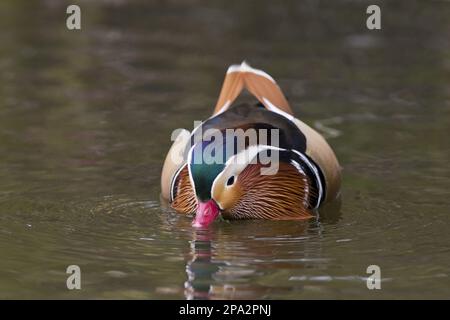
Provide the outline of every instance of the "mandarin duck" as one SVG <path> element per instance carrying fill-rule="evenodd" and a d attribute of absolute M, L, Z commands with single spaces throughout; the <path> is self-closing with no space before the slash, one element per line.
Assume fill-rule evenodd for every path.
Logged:
<path fill-rule="evenodd" d="M 219 97 L 212 116 L 194 128 L 192 133 L 183 129 L 179 130 L 167 155 L 162 169 L 161 186 L 161 196 L 179 213 L 195 215 L 192 223 L 194 227 L 207 227 L 219 216 L 225 219 L 259 219 L 286 220 L 307 219 L 313 217 L 320 206 L 337 198 L 340 192 L 341 168 L 333 151 L 324 138 L 316 131 L 295 117 L 291 108 L 280 88 L 272 77 L 263 71 L 255 69 L 244 62 L 240 65 L 233 65 L 228 68 Z M 236 100 L 245 88 L 254 97 L 254 103 L 237 103 Z"/>

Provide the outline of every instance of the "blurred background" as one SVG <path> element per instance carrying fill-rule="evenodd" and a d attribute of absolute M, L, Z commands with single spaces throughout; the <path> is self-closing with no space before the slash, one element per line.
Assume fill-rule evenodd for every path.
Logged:
<path fill-rule="evenodd" d="M 41 1 L 1 0 L 0 5 L 0 223 L 0 298 L 240 299 L 377 298 L 450 298 L 448 283 L 450 259 L 450 165 L 450 1 L 370 1 L 360 0 L 324 1 L 173 1 L 115 0 Z M 299 118 L 325 133 L 343 167 L 342 207 L 325 209 L 317 220 L 304 223 L 250 221 L 217 223 L 208 231 L 194 231 L 190 225 L 190 218 L 178 216 L 159 202 L 160 172 L 173 129 L 184 127 L 192 131 L 193 121 L 208 118 L 216 101 L 227 66 L 245 60 L 276 78 Z M 66 7 L 72 3 L 81 6 L 81 31 L 66 29 Z M 66 267 L 73 264 L 81 266 L 82 289 L 70 291 L 66 286 Z M 373 263 L 381 268 L 382 290 L 367 290 L 365 269 Z M 366 7 L 371 4 L 380 5 L 382 30 L 366 29 Z"/>

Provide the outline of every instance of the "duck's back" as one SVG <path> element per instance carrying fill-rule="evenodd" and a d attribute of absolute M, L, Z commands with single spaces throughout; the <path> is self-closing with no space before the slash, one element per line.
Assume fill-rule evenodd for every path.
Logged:
<path fill-rule="evenodd" d="M 202 125 L 203 132 L 209 129 L 225 130 L 226 129 L 252 128 L 257 130 L 262 129 L 278 129 L 279 137 L 276 147 L 289 150 L 294 150 L 306 155 L 319 169 L 325 185 L 325 201 L 329 201 L 333 200 L 338 196 L 341 180 L 341 168 L 333 151 L 325 139 L 315 130 L 305 123 L 294 117 L 290 117 L 268 110 L 259 104 L 242 103 L 234 106 L 230 106 L 227 110 L 205 121 Z"/>

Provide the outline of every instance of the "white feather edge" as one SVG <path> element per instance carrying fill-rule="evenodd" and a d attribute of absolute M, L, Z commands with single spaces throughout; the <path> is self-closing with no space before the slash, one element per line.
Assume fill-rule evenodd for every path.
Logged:
<path fill-rule="evenodd" d="M 277 113 L 283 116 L 289 120 L 292 121 L 294 121 L 295 117 L 294 116 L 289 114 L 282 110 L 278 107 L 274 105 L 271 101 L 264 97 L 263 96 L 263 100 L 269 110 L 273 112 Z"/>
<path fill-rule="evenodd" d="M 248 64 L 244 61 L 239 65 L 231 65 L 228 69 L 226 74 L 238 72 L 245 73 L 252 73 L 263 77 L 269 80 L 274 83 L 276 83 L 275 81 L 270 75 L 263 71 L 258 69 L 253 68 Z"/>
<path fill-rule="evenodd" d="M 230 100 L 227 100 L 224 104 L 219 110 L 213 117 L 214 117 L 222 113 L 227 110 L 228 107 L 230 106 L 231 102 Z"/>
<path fill-rule="evenodd" d="M 194 181 L 192 175 L 191 167 L 190 165 L 192 158 L 192 154 L 193 150 L 196 145 L 195 143 L 190 149 L 188 153 L 188 157 L 187 162 L 188 169 L 190 182 L 194 192 L 195 195 L 196 193 L 196 191 Z"/>
<path fill-rule="evenodd" d="M 231 65 L 228 69 L 226 74 L 238 72 L 244 73 L 246 72 L 255 74 L 263 77 L 267 79 L 276 84 L 276 81 L 268 74 L 262 70 L 257 69 L 253 68 L 248 64 L 244 61 L 239 65 Z M 269 100 L 263 96 L 263 101 L 267 107 L 267 109 L 271 111 L 279 114 L 283 116 L 291 121 L 294 121 L 295 117 L 285 112 L 275 105 Z M 209 118 L 213 118 L 227 110 L 231 103 L 230 99 L 224 103 L 224 104 L 215 115 L 214 115 Z"/>
<path fill-rule="evenodd" d="M 318 185 L 318 196 L 317 203 L 315 207 L 316 208 L 318 208 L 321 202 L 321 200 L 323 196 L 323 188 L 317 166 L 313 165 L 307 157 L 299 151 L 292 149 L 292 151 L 298 155 L 308 166 L 314 174 Z"/>

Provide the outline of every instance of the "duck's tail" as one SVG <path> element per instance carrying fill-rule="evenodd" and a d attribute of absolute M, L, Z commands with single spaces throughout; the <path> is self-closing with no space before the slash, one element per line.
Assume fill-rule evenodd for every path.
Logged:
<path fill-rule="evenodd" d="M 280 88 L 272 77 L 268 74 L 261 70 L 255 69 L 251 67 L 244 61 L 239 65 L 231 65 L 228 69 L 223 84 L 220 95 L 215 108 L 213 115 L 221 113 L 227 110 L 243 89 L 247 89 L 252 94 L 269 110 L 289 116 L 294 116 L 291 108 Z"/>

